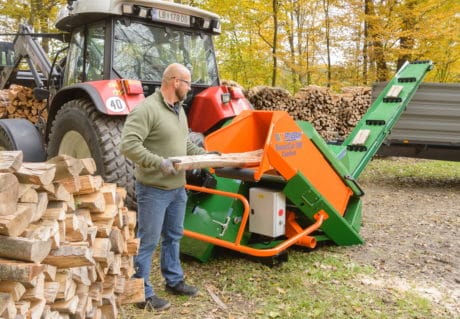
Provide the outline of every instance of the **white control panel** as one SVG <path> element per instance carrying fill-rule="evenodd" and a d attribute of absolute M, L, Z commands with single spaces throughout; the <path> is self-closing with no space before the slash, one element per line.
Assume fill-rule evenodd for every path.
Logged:
<path fill-rule="evenodd" d="M 250 232 L 272 237 L 277 237 L 285 234 L 286 208 L 286 199 L 284 193 L 262 188 L 254 187 L 250 189 L 250 195 L 249 202 L 251 207 L 251 211 L 249 219 L 249 228 Z"/>

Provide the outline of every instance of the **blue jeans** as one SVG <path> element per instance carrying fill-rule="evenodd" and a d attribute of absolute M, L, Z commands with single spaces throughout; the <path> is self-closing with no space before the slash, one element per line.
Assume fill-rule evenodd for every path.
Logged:
<path fill-rule="evenodd" d="M 135 267 L 136 273 L 134 277 L 144 279 L 145 298 L 149 298 L 155 294 L 149 279 L 151 269 L 152 257 L 161 237 L 161 272 L 167 284 L 173 286 L 183 280 L 183 272 L 180 262 L 180 241 L 183 235 L 183 226 L 187 196 L 184 187 L 171 190 L 165 190 L 144 185 L 136 181 L 136 191 L 138 210 L 138 214 L 137 235 L 140 239 L 140 245 L 138 254 L 135 258 Z"/>

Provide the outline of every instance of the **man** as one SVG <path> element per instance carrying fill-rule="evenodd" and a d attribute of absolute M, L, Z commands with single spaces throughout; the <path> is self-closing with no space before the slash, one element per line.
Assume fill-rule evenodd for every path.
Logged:
<path fill-rule="evenodd" d="M 180 264 L 180 253 L 179 246 L 183 233 L 183 225 L 186 203 L 185 180 L 185 173 L 176 171 L 169 157 L 176 156 L 206 154 L 205 150 L 192 143 L 188 137 L 188 128 L 186 116 L 182 106 L 182 102 L 191 88 L 191 75 L 189 70 L 181 64 L 175 63 L 168 66 L 164 71 L 161 86 L 155 93 L 145 99 L 128 115 L 122 132 L 121 151 L 124 155 L 135 163 L 136 192 L 138 209 L 138 236 L 140 240 L 139 252 L 135 259 L 135 278 L 144 278 L 144 284 L 146 301 L 136 305 L 140 308 L 151 310 L 162 310 L 171 307 L 169 302 L 156 296 L 149 280 L 152 256 L 161 238 L 161 272 L 166 282 L 166 290 L 171 293 L 192 296 L 197 294 L 198 289 L 185 283 L 183 271 Z"/>

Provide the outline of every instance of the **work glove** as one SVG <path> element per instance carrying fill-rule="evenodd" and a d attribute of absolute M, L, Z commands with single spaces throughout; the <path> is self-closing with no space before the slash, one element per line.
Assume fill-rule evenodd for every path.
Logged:
<path fill-rule="evenodd" d="M 181 161 L 168 159 L 163 159 L 160 165 L 160 169 L 163 175 L 177 175 L 178 173 L 174 166 L 174 163 L 177 163 Z"/>

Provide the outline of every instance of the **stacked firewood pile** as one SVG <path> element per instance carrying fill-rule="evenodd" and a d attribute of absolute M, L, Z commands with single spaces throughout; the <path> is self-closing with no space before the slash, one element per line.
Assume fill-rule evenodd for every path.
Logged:
<path fill-rule="evenodd" d="M 346 137 L 369 107 L 371 100 L 371 88 L 363 87 L 353 87 L 343 89 L 343 93 L 336 94 L 327 88 L 316 86 L 310 86 L 303 88 L 293 96 L 286 90 L 276 87 L 258 86 L 245 91 L 246 96 L 256 110 L 280 110 L 287 111 L 294 119 L 308 121 L 312 123 L 315 128 L 323 138 L 329 140 Z"/>
<path fill-rule="evenodd" d="M 2 151 L 0 155 L 0 318 L 117 318 L 120 304 L 144 301 L 143 279 L 130 279 L 134 272 L 133 257 L 137 253 L 140 241 L 135 237 L 136 213 L 124 207 L 125 190 L 114 184 L 104 182 L 100 176 L 94 175 L 95 169 L 94 159 L 75 159 L 63 154 L 42 163 L 27 163 L 22 161 L 22 151 Z"/>
<path fill-rule="evenodd" d="M 40 115 L 46 121 L 48 116 L 46 108 L 46 101 L 37 101 L 33 95 L 33 91 L 31 88 L 18 85 L 11 85 L 9 89 L 0 90 L 0 118 L 23 118 L 27 119 L 35 124 L 38 122 Z"/>
<path fill-rule="evenodd" d="M 354 128 L 364 114 L 368 109 L 371 103 L 372 90 L 371 87 L 348 87 L 342 89 L 343 94 L 338 94 L 338 122 L 340 123 L 337 127 L 339 136 L 347 136 L 350 132 L 352 128 Z"/>

